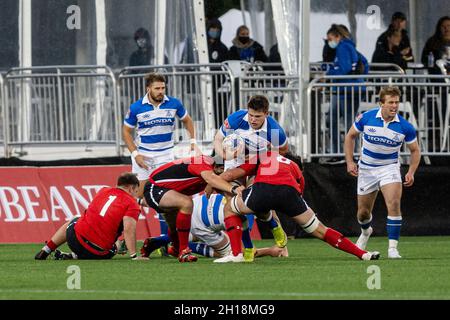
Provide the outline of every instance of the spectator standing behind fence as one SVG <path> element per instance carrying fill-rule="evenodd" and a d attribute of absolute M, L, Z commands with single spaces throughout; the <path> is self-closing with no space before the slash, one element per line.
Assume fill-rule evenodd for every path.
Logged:
<path fill-rule="evenodd" d="M 267 57 L 262 46 L 256 41 L 249 36 L 250 32 L 248 26 L 242 25 L 237 29 L 236 36 L 232 41 L 233 45 L 230 49 L 228 55 L 229 55 L 228 60 L 243 60 L 252 63 L 258 61 L 263 62 L 267 62 Z"/>
<path fill-rule="evenodd" d="M 402 31 L 394 29 L 391 29 L 386 32 L 387 42 L 383 45 L 377 46 L 372 58 L 372 62 L 377 63 L 384 63 L 395 64 L 399 66 L 404 70 L 406 69 L 407 65 L 407 61 L 403 57 L 400 51 L 400 45 L 402 38 Z M 391 69 L 390 67 L 386 69 Z"/>
<path fill-rule="evenodd" d="M 330 153 L 334 154 L 342 152 L 343 139 L 340 138 L 341 132 L 339 123 L 342 116 L 344 119 L 344 128 L 349 129 L 356 113 L 358 111 L 361 94 L 365 92 L 365 86 L 337 86 L 332 88 L 332 92 L 330 104 L 330 111 L 327 118 L 327 125 L 329 129 L 330 139 Z M 329 46 L 336 49 L 336 57 L 333 64 L 326 74 L 330 76 L 338 76 L 367 74 L 369 69 L 367 60 L 362 54 L 357 51 L 354 43 L 351 39 L 348 29 L 342 27 L 341 25 L 333 24 L 327 33 L 327 37 Z M 360 83 L 364 82 L 364 78 L 351 78 L 349 79 L 337 79 L 332 81 L 336 83 Z M 340 159 L 336 157 L 324 160 L 328 164 L 343 163 L 344 159 Z"/>
<path fill-rule="evenodd" d="M 132 66 L 150 65 L 153 61 L 154 57 L 154 51 L 153 47 L 150 42 L 150 36 L 147 30 L 143 28 L 138 28 L 134 35 L 134 39 L 138 48 L 138 49 L 131 54 L 129 61 L 129 65 Z"/>
<path fill-rule="evenodd" d="M 219 19 L 215 18 L 209 20 L 207 24 L 207 35 L 208 43 L 209 63 L 220 63 L 227 60 L 228 53 L 228 49 L 225 45 L 221 40 L 222 29 L 222 25 Z"/>
<path fill-rule="evenodd" d="M 421 61 L 428 69 L 430 74 L 442 74 L 440 68 L 436 65 L 436 61 L 442 59 L 445 54 L 447 47 L 450 47 L 450 16 L 445 16 L 440 18 L 436 26 L 436 29 L 434 35 L 428 39 L 423 50 L 422 54 Z"/>
<path fill-rule="evenodd" d="M 322 52 L 322 61 L 325 62 L 333 62 L 336 56 L 336 48 L 331 48 L 328 43 L 328 39 L 324 39 L 324 46 Z M 344 25 L 340 25 L 346 32 L 350 34 L 350 32 L 346 26 Z"/>
<path fill-rule="evenodd" d="M 412 51 L 409 37 L 408 32 L 406 29 L 407 19 L 405 14 L 401 12 L 395 12 L 392 16 L 391 23 L 386 31 L 380 35 L 377 41 L 376 47 L 375 51 L 379 50 L 383 50 L 388 44 L 388 32 L 391 30 L 400 30 L 401 34 L 401 40 L 399 46 L 398 44 L 398 49 L 403 59 L 407 62 L 413 62 L 414 60 L 413 52 Z"/>

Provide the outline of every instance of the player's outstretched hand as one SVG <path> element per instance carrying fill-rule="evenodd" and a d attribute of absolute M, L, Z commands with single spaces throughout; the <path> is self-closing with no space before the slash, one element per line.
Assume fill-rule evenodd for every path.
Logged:
<path fill-rule="evenodd" d="M 410 173 L 407 173 L 405 176 L 405 180 L 403 184 L 405 187 L 409 187 L 413 185 L 414 183 L 414 175 Z"/>
<path fill-rule="evenodd" d="M 144 156 L 141 155 L 137 155 L 135 158 L 136 163 L 140 166 L 138 167 L 144 168 L 142 169 L 148 170 L 148 167 L 146 163 L 145 164 Z"/>
<path fill-rule="evenodd" d="M 352 161 L 352 162 L 347 163 L 347 172 L 351 175 L 355 177 L 359 176 L 358 175 L 358 167 L 356 163 Z"/>

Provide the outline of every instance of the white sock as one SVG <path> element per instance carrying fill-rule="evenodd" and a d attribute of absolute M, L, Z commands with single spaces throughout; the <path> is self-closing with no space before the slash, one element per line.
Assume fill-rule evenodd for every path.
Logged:
<path fill-rule="evenodd" d="M 46 245 L 41 249 L 43 250 L 47 253 L 51 253 L 53 251 Z"/>
<path fill-rule="evenodd" d="M 394 248 L 396 249 L 398 245 L 398 240 L 393 240 L 389 239 L 389 250 L 390 248 Z"/>

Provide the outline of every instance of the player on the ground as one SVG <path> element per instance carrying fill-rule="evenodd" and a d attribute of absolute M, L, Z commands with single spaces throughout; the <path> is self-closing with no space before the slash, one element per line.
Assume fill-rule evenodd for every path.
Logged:
<path fill-rule="evenodd" d="M 379 189 L 382 193 L 388 210 L 387 223 L 387 232 L 389 241 L 388 252 L 388 258 L 401 258 L 398 249 L 398 244 L 402 222 L 402 217 L 400 206 L 402 191 L 402 179 L 400 171 L 399 152 L 404 141 L 411 153 L 409 169 L 405 176 L 404 187 L 411 187 L 414 182 L 414 175 L 419 165 L 421 156 L 419 147 L 416 137 L 416 131 L 410 123 L 398 114 L 401 93 L 398 87 L 386 87 L 380 91 L 380 107 L 366 112 L 358 117 L 348 132 L 345 139 L 345 153 L 348 173 L 358 178 L 357 192 L 358 196 L 358 206 L 357 217 L 362 232 L 357 242 L 358 247 L 365 249 L 369 238 L 373 231 L 371 226 L 372 218 L 372 211 Z M 363 139 L 361 155 L 358 166 L 354 161 L 353 157 L 356 138 L 362 133 Z"/>
<path fill-rule="evenodd" d="M 206 194 L 201 195 L 195 195 L 193 198 L 193 212 L 191 220 L 191 230 L 189 246 L 192 252 L 208 257 L 222 257 L 228 255 L 231 250 L 229 239 L 225 232 L 224 214 L 223 210 L 227 199 L 224 195 L 218 194 L 212 194 L 208 199 Z M 280 248 L 276 245 L 269 248 L 254 248 L 252 241 L 245 241 L 251 237 L 243 237 L 244 253 L 244 258 L 249 262 L 253 261 L 254 257 L 270 255 L 275 257 L 288 256 L 287 247 Z M 158 238 L 147 238 L 144 242 L 141 252 L 142 256 L 148 256 L 156 249 L 166 244 Z M 249 233 L 248 224 L 245 217 L 243 217 L 243 233 Z"/>
<path fill-rule="evenodd" d="M 213 158 L 208 156 L 197 156 L 173 161 L 158 168 L 152 172 L 144 189 L 145 204 L 160 212 L 164 213 L 164 217 L 169 226 L 170 237 L 179 255 L 179 262 L 193 262 L 197 260 L 196 256 L 192 255 L 191 251 L 188 247 L 188 239 L 191 226 L 191 218 L 193 207 L 191 196 L 204 190 L 208 184 L 213 188 L 233 194 L 238 194 L 244 187 L 234 186 L 215 174 L 215 162 Z"/>
<path fill-rule="evenodd" d="M 315 215 L 312 209 L 308 207 L 303 199 L 304 179 L 301 171 L 296 162 L 300 160 L 297 156 L 287 155 L 288 158 L 282 156 L 278 153 L 272 151 L 258 157 L 258 164 L 247 163 L 238 167 L 225 172 L 224 175 L 228 175 L 227 180 L 243 176 L 257 174 L 254 183 L 251 187 L 244 190 L 241 195 L 236 196 L 225 206 L 225 223 L 232 247 L 232 254 L 216 260 L 214 262 L 220 263 L 245 261 L 241 252 L 242 222 L 240 215 L 253 214 L 260 216 L 272 210 L 280 211 L 291 217 L 308 233 L 315 237 L 325 241 L 333 247 L 354 255 L 363 260 L 373 260 L 379 258 L 379 252 L 369 252 L 362 250 L 337 231 L 322 224 Z"/>
<path fill-rule="evenodd" d="M 115 255 L 117 249 L 115 245 L 117 238 L 123 231 L 126 244 L 129 250 L 130 256 L 133 260 L 146 258 L 137 256 L 136 249 L 136 225 L 140 212 L 140 208 L 135 199 L 137 195 L 139 186 L 139 181 L 134 173 L 124 173 L 118 176 L 117 187 L 105 187 L 98 192 L 84 213 L 81 217 L 77 217 L 61 226 L 47 243 L 35 256 L 35 260 L 44 260 L 55 250 L 55 259 L 110 259 Z M 70 254 L 62 253 L 55 249 L 66 242 L 72 251 Z"/>

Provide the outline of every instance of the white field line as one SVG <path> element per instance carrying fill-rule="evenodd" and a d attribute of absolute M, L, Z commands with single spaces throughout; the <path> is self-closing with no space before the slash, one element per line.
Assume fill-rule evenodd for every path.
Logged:
<path fill-rule="evenodd" d="M 215 292 L 195 291 L 191 292 L 181 291 L 138 291 L 116 290 L 52 290 L 30 289 L 0 289 L 0 293 L 20 293 L 43 294 L 47 293 L 84 294 L 108 294 L 127 295 L 156 296 L 187 295 L 194 297 L 200 295 L 211 296 L 217 296 L 217 297 L 230 295 L 246 297 L 247 296 L 259 296 L 263 297 L 274 296 L 282 298 L 308 297 L 337 298 L 355 297 L 362 298 L 379 298 L 378 294 L 383 292 L 382 290 L 351 292 L 309 292 L 305 293 L 299 292 L 234 292 L 236 291 L 221 292 L 213 291 Z M 449 295 L 428 294 L 421 292 L 406 292 L 404 293 L 395 293 L 384 295 L 383 299 L 396 298 L 402 298 L 443 299 L 450 299 Z"/>

